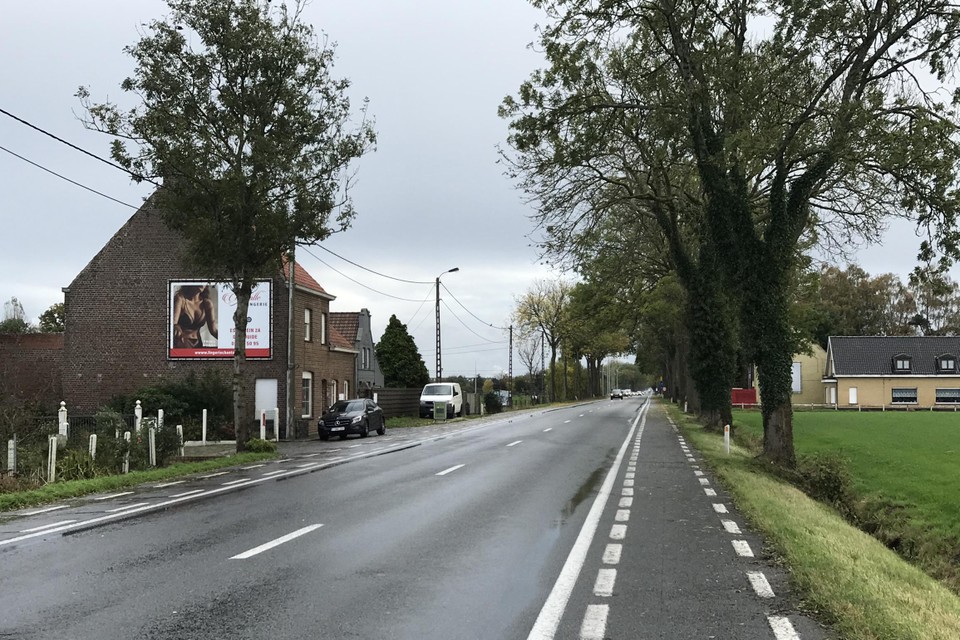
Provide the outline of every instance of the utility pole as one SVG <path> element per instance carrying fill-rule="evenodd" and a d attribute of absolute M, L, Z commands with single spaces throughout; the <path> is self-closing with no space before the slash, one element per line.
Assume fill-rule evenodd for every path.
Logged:
<path fill-rule="evenodd" d="M 459 271 L 459 267 L 455 267 L 444 272 L 437 276 L 435 281 L 436 291 L 435 299 L 436 303 L 436 357 L 435 382 L 440 382 L 442 375 L 441 348 L 441 335 L 440 312 L 440 279 L 443 274 Z"/>

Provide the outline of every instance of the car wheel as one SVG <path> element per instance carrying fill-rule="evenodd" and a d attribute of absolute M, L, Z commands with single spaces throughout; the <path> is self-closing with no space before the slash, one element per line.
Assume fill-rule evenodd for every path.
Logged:
<path fill-rule="evenodd" d="M 368 437 L 369 433 L 369 427 L 368 423 L 363 423 L 360 430 L 360 435 L 363 439 L 364 438 Z"/>
<path fill-rule="evenodd" d="M 460 410 L 456 412 L 456 416 L 458 417 L 462 417 L 463 415 L 463 410 L 462 405 L 460 409 Z"/>
<path fill-rule="evenodd" d="M 377 435 L 381 436 L 385 435 L 385 418 L 381 418 L 381 422 L 380 426 L 377 430 Z"/>

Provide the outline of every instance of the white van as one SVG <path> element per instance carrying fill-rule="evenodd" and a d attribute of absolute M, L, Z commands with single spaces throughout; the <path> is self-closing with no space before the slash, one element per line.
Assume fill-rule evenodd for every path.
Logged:
<path fill-rule="evenodd" d="M 447 418 L 463 416 L 463 395 L 459 383 L 451 382 L 428 383 L 423 389 L 421 393 L 419 407 L 419 414 L 421 418 L 433 417 L 434 403 L 438 401 L 445 401 L 447 405 Z"/>

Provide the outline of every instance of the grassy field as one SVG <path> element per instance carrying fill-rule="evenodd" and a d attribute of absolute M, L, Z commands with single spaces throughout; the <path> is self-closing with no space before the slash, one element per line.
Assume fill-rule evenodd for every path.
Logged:
<path fill-rule="evenodd" d="M 704 432 L 701 426 L 672 406 L 664 405 L 707 465 L 733 497 L 735 503 L 756 530 L 763 533 L 768 545 L 765 550 L 783 562 L 790 572 L 797 595 L 802 599 L 802 607 L 829 624 L 836 637 L 846 640 L 954 640 L 960 637 L 960 598 L 924 572 L 901 559 L 879 541 L 851 526 L 834 510 L 815 501 L 784 481 L 769 475 L 754 461 L 755 451 L 734 444 L 729 455 L 725 454 L 721 436 Z M 824 425 L 804 430 L 797 443 L 798 451 L 814 451 L 818 444 L 829 448 L 837 435 Z M 855 433 L 842 435 L 843 446 L 863 450 L 873 450 L 875 432 L 861 431 L 872 446 L 860 448 Z M 757 435 L 759 414 L 737 414 L 744 431 Z M 877 446 L 878 456 L 862 464 L 883 465 L 885 447 Z M 800 425 L 817 418 L 818 414 L 800 416 Z M 847 431 L 856 432 L 864 427 L 853 422 Z M 813 437 L 811 432 L 822 429 L 823 436 Z M 866 487 L 866 480 L 858 480 L 858 485 Z"/>
<path fill-rule="evenodd" d="M 960 412 L 853 412 L 819 411 L 794 413 L 794 432 L 795 448 L 798 455 L 826 452 L 839 453 L 846 459 L 858 494 L 879 499 L 898 506 L 915 527 L 938 531 L 941 537 L 960 540 Z M 762 438 L 762 420 L 759 411 L 734 411 L 735 426 L 757 438 Z"/>

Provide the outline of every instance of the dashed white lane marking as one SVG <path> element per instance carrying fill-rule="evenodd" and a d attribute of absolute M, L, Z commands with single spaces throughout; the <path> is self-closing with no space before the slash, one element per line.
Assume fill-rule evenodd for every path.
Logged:
<path fill-rule="evenodd" d="M 356 445 L 351 445 L 346 448 L 350 449 L 357 448 L 363 445 L 359 444 L 354 444 Z"/>
<path fill-rule="evenodd" d="M 788 618 L 776 616 L 769 616 L 768 621 L 777 639 L 778 640 L 799 640 L 799 638 Z"/>
<path fill-rule="evenodd" d="M 724 528 L 728 533 L 735 534 L 741 534 L 741 531 L 739 527 L 736 522 L 729 520 L 721 520 L 722 524 Z"/>
<path fill-rule="evenodd" d="M 704 472 L 699 470 L 695 470 L 694 472 L 695 476 L 699 477 L 704 476 Z"/>
<path fill-rule="evenodd" d="M 508 447 L 512 447 L 517 445 L 523 442 L 522 440 L 518 440 L 505 445 Z"/>
<path fill-rule="evenodd" d="M 618 509 L 615 515 L 615 521 L 620 522 L 625 522 L 629 520 L 630 514 L 630 509 Z"/>
<path fill-rule="evenodd" d="M 602 558 L 603 563 L 613 565 L 619 564 L 622 552 L 622 544 L 607 544 L 604 551 Z"/>
<path fill-rule="evenodd" d="M 230 486 L 250 481 L 249 478 L 241 478 L 239 479 L 238 479 L 222 483 L 221 486 Z"/>
<path fill-rule="evenodd" d="M 624 540 L 627 530 L 627 525 L 621 524 L 615 524 L 611 526 L 611 530 L 609 535 L 610 539 L 617 540 Z"/>
<path fill-rule="evenodd" d="M 56 527 L 62 525 L 69 524 L 74 522 L 77 520 L 63 520 L 65 521 L 60 521 L 20 531 L 19 533 L 30 533 L 44 530 L 45 529 Z"/>
<path fill-rule="evenodd" d="M 207 479 L 220 476 L 225 475 L 230 472 L 226 471 L 222 471 L 222 472 L 213 473 L 205 475 L 199 476 L 200 479 Z"/>
<path fill-rule="evenodd" d="M 621 508 L 628 508 L 632 507 L 633 497 L 622 497 L 619 502 L 618 506 Z"/>
<path fill-rule="evenodd" d="M 65 508 L 68 506 L 66 505 L 59 505 L 45 508 L 31 511 L 23 513 L 24 516 L 30 516 L 37 515 Z"/>
<path fill-rule="evenodd" d="M 552 431 L 552 427 L 549 427 L 543 430 L 544 433 Z"/>
<path fill-rule="evenodd" d="M 737 554 L 742 557 L 754 557 L 754 553 L 746 540 L 733 540 L 732 544 Z"/>
<path fill-rule="evenodd" d="M 564 424 L 567 424 L 571 422 L 571 420 L 567 419 L 569 420 L 564 421 Z"/>
<path fill-rule="evenodd" d="M 319 451 L 318 453 L 305 454 L 298 457 L 307 458 L 314 457 L 320 455 Z"/>
<path fill-rule="evenodd" d="M 276 470 L 268 472 L 262 474 L 263 477 L 267 477 L 283 473 L 287 473 L 287 471 L 282 469 L 280 470 Z"/>
<path fill-rule="evenodd" d="M 625 479 L 623 482 L 623 486 L 628 488 L 634 486 L 634 480 L 632 479 Z"/>
<path fill-rule="evenodd" d="M 93 501 L 102 501 L 112 499 L 118 497 L 129 495 L 131 495 L 135 492 L 130 491 L 124 492 L 94 498 Z"/>
<path fill-rule="evenodd" d="M 117 513 L 131 509 L 134 509 L 150 504 L 146 502 L 141 502 L 143 503 L 138 503 L 127 505 L 113 509 L 107 510 L 107 513 Z"/>
<path fill-rule="evenodd" d="M 197 490 L 186 491 L 188 492 L 172 495 L 171 494 L 171 498 L 179 498 L 205 492 L 203 489 L 195 489 Z"/>
<path fill-rule="evenodd" d="M 634 479 L 635 477 L 635 473 L 633 472 L 628 472 L 625 474 L 625 478 L 628 479 Z"/>
<path fill-rule="evenodd" d="M 314 466 L 315 463 L 303 463 L 305 464 L 296 465 L 297 468 L 304 468 L 312 466 Z"/>
<path fill-rule="evenodd" d="M 765 575 L 761 572 L 747 572 L 748 579 L 756 594 L 763 598 L 773 598 L 775 595 Z"/>
<path fill-rule="evenodd" d="M 715 512 L 719 514 L 723 514 L 728 513 L 728 509 L 724 504 L 720 503 L 715 503 L 712 505 Z"/>
<path fill-rule="evenodd" d="M 264 464 L 254 464 L 256 465 L 251 465 L 243 467 L 240 468 L 243 470 L 250 470 L 263 467 L 266 465 Z"/>
<path fill-rule="evenodd" d="M 588 605 L 587 610 L 582 623 L 579 638 L 582 640 L 604 640 L 605 634 L 606 623 L 609 611 L 609 605 Z"/>
<path fill-rule="evenodd" d="M 159 484 L 153 486 L 157 489 L 173 486 L 184 483 L 186 480 L 179 480 L 177 481 L 166 482 Z"/>
<path fill-rule="evenodd" d="M 593 594 L 598 597 L 608 597 L 612 596 L 617 574 L 617 569 L 599 569 L 593 590 Z"/>
<path fill-rule="evenodd" d="M 698 479 L 701 485 L 709 485 L 709 480 L 706 478 L 700 478 Z"/>
<path fill-rule="evenodd" d="M 322 524 L 315 524 L 300 529 L 242 553 L 231 557 L 230 559 L 246 559 L 263 552 L 290 541 L 305 534 L 315 530 L 323 526 Z"/>
<path fill-rule="evenodd" d="M 464 467 L 466 464 L 459 464 L 461 465 L 456 465 L 440 472 L 435 474 L 437 476 L 444 476 L 457 470 Z"/>
<path fill-rule="evenodd" d="M 706 495 L 711 497 L 715 497 L 717 494 L 715 490 L 711 488 L 705 488 L 704 490 Z"/>
<path fill-rule="evenodd" d="M 624 487 L 621 491 L 621 495 L 626 496 L 633 496 L 634 494 L 634 489 L 631 487 Z"/>

